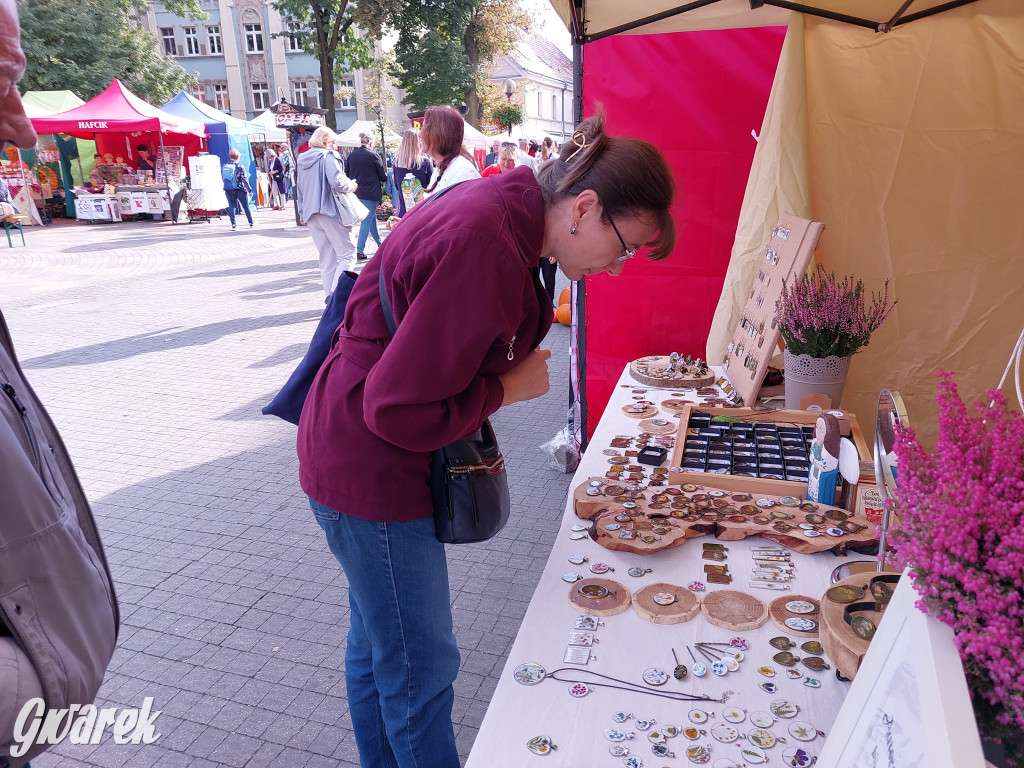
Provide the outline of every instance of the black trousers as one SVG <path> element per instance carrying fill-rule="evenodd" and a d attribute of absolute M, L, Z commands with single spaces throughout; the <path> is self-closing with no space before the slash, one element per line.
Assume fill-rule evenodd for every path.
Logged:
<path fill-rule="evenodd" d="M 551 264 L 547 258 L 540 259 L 540 270 L 544 286 L 552 302 L 554 302 L 557 264 Z"/>

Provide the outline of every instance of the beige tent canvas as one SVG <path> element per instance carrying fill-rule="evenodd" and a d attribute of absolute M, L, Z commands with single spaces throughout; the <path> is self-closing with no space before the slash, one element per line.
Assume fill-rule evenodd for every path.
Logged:
<path fill-rule="evenodd" d="M 380 127 L 375 121 L 363 120 L 358 120 L 338 135 L 337 145 L 348 147 L 356 147 L 360 145 L 360 134 L 365 133 L 372 136 L 376 145 L 380 140 Z M 401 137 L 389 128 L 385 128 L 385 141 L 388 146 L 396 145 L 401 141 Z"/>
<path fill-rule="evenodd" d="M 880 387 L 901 389 L 919 435 L 927 444 L 936 436 L 935 375 L 939 369 L 954 371 L 962 396 L 971 402 L 996 385 L 1024 322 L 1024 219 L 1018 212 L 1024 189 L 1024 80 L 1019 73 L 1024 54 L 1024 4 L 1016 0 L 982 0 L 901 25 L 886 33 L 802 14 L 788 14 L 789 26 L 740 213 L 729 269 L 707 343 L 707 359 L 721 360 L 779 213 L 788 212 L 826 224 L 815 258 L 830 271 L 862 277 L 868 289 L 880 289 L 887 278 L 899 305 L 865 350 L 854 357 L 842 405 L 871 423 Z M 635 30 L 639 33 L 706 28 L 706 13 L 733 8 L 728 26 L 757 26 L 772 8 L 750 9 L 748 0 L 724 1 Z M 586 0 L 587 35 L 662 11 L 667 2 L 645 3 L 641 12 L 611 0 Z M 880 19 L 903 3 L 886 0 L 816 0 L 812 3 Z"/>

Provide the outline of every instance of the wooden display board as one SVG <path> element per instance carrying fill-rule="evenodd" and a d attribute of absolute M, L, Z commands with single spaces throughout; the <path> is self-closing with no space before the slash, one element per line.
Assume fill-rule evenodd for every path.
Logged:
<path fill-rule="evenodd" d="M 712 535 L 722 541 L 736 541 L 756 536 L 772 540 L 797 552 L 805 554 L 827 551 L 843 554 L 849 551 L 877 551 L 878 540 L 874 528 L 865 518 L 832 506 L 812 503 L 803 508 L 781 504 L 778 496 L 727 493 L 716 487 L 691 485 L 652 487 L 630 493 L 621 482 L 600 478 L 591 478 L 575 488 L 573 495 L 575 516 L 593 523 L 590 536 L 605 549 L 645 555 L 680 545 L 690 538 Z M 799 526 L 807 521 L 807 514 L 819 515 L 826 520 L 818 528 L 845 526 L 851 530 L 835 536 L 822 532 L 810 537 Z M 772 501 L 772 506 L 758 506 L 757 499 Z"/>
<path fill-rule="evenodd" d="M 737 326 L 728 345 L 726 354 L 722 361 L 728 379 L 747 407 L 755 403 L 771 359 L 779 342 L 780 334 L 775 316 L 776 305 L 781 295 L 784 280 L 789 283 L 806 272 L 824 227 L 822 223 L 805 220 L 787 213 L 782 215 L 773 231 Z"/>
<path fill-rule="evenodd" d="M 815 412 L 794 410 L 757 410 L 750 408 L 723 409 L 697 405 L 691 405 L 684 407 L 679 418 L 679 427 L 671 461 L 671 468 L 685 468 L 686 440 L 699 430 L 690 422 L 694 414 L 737 418 L 740 422 L 750 424 L 767 423 L 785 427 L 813 427 L 819 414 Z M 807 481 L 783 480 L 726 473 L 721 474 L 705 471 L 680 471 L 676 470 L 669 473 L 669 482 L 673 484 L 694 483 L 727 490 L 778 496 L 791 495 L 803 498 L 806 493 Z M 839 419 L 842 436 L 850 438 L 856 446 L 861 462 L 871 462 L 872 455 L 854 414 L 847 413 Z"/>
<path fill-rule="evenodd" d="M 670 355 L 640 357 L 629 364 L 630 376 L 642 385 L 654 387 L 686 388 L 700 388 L 714 383 L 715 377 L 703 360 L 697 360 L 688 365 L 681 361 L 674 366 Z"/>

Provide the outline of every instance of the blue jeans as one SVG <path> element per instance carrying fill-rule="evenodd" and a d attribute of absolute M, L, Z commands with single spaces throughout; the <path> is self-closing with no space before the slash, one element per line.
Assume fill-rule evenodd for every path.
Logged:
<path fill-rule="evenodd" d="M 376 211 L 378 203 L 368 200 L 359 199 L 359 202 L 363 204 L 367 209 L 368 213 L 361 223 L 358 237 L 357 248 L 357 252 L 363 253 L 368 236 L 371 235 L 379 247 L 381 240 L 377 226 Z"/>
<path fill-rule="evenodd" d="M 243 210 L 250 225 L 252 224 L 252 218 L 248 203 L 248 194 L 244 189 L 238 188 L 236 189 L 226 189 L 225 192 L 228 202 L 227 210 L 230 222 L 233 228 L 236 224 L 236 211 L 239 207 Z"/>
<path fill-rule="evenodd" d="M 460 657 L 453 632 L 447 564 L 443 545 L 437 540 L 433 518 L 406 522 L 374 522 L 342 514 L 310 499 L 310 506 L 349 582 L 350 625 L 346 653 L 346 687 L 351 717 L 362 768 L 460 768 L 451 715 L 454 697 L 453 684 L 458 672 Z"/>

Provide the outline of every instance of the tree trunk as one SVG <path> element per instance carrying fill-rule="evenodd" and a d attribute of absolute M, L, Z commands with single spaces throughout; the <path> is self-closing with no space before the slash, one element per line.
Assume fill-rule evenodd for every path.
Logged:
<path fill-rule="evenodd" d="M 477 39 L 477 21 L 474 14 L 467 26 L 464 38 L 465 51 L 473 72 L 473 77 L 465 91 L 464 101 L 467 107 L 466 121 L 479 131 L 481 126 L 482 116 L 482 107 L 476 85 L 476 78 L 479 74 L 479 47 Z"/>
<path fill-rule="evenodd" d="M 327 126 L 333 130 L 337 131 L 336 116 L 334 108 L 334 58 L 332 53 L 329 49 L 329 32 L 327 26 L 329 22 L 323 9 L 315 4 L 311 4 L 311 15 L 316 31 L 320 70 L 323 95 L 323 103 L 319 105 L 328 110 L 325 116 Z"/>

